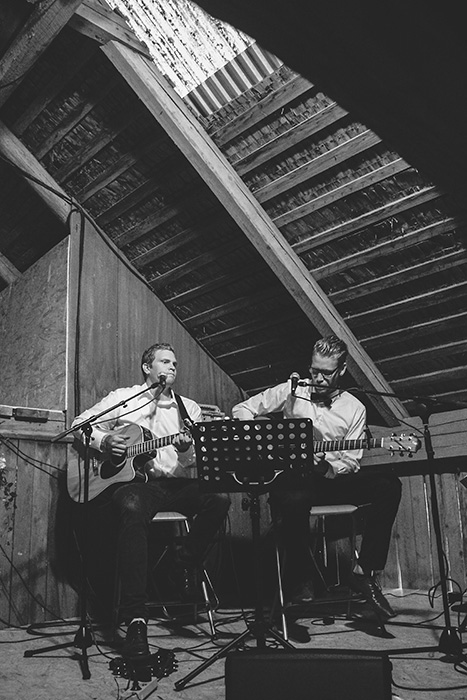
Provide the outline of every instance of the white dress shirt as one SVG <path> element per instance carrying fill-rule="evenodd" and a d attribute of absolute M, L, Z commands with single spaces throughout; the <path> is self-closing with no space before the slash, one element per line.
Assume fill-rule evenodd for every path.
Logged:
<path fill-rule="evenodd" d="M 358 399 L 348 392 L 340 390 L 331 400 L 330 406 L 320 401 L 310 401 L 310 387 L 297 386 L 295 397 L 291 395 L 290 382 L 285 382 L 262 392 L 234 406 L 232 410 L 232 417 L 242 420 L 249 420 L 272 413 L 281 412 L 285 418 L 307 418 L 312 419 L 314 439 L 320 441 L 345 440 L 363 439 L 366 420 L 366 408 Z M 349 450 L 347 451 L 326 452 L 326 460 L 330 465 L 325 477 L 332 478 L 340 475 L 358 471 L 360 467 L 359 461 L 364 450 Z"/>
<path fill-rule="evenodd" d="M 103 416 L 93 427 L 91 438 L 91 447 L 100 451 L 103 439 L 115 429 L 128 424 L 136 424 L 150 430 L 154 437 L 159 438 L 180 433 L 185 430 L 173 392 L 169 398 L 163 394 L 155 402 L 153 398 L 153 393 L 148 390 L 127 402 L 126 406 L 120 406 Z M 148 462 L 148 470 L 152 478 L 163 477 L 181 477 L 196 478 L 194 445 L 192 445 L 184 452 L 179 452 L 172 444 L 158 449 L 156 456 Z M 72 425 L 76 425 L 109 407 L 128 399 L 144 389 L 147 385 L 143 384 L 114 390 L 91 408 L 83 412 L 75 418 Z M 203 419 L 200 406 L 189 398 L 181 397 L 191 421 L 197 422 Z"/>

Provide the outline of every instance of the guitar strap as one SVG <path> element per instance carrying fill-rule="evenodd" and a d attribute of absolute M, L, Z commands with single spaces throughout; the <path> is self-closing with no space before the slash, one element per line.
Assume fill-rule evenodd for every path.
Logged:
<path fill-rule="evenodd" d="M 173 393 L 178 406 L 179 412 L 183 422 L 188 430 L 192 426 L 193 422 L 190 418 L 187 411 L 182 399 L 181 396 L 174 392 Z"/>

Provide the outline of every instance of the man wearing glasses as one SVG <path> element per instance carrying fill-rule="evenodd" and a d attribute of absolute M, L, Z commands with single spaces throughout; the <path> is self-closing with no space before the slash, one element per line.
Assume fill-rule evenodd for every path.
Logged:
<path fill-rule="evenodd" d="M 377 583 L 376 574 L 385 568 L 391 533 L 401 497 L 401 482 L 393 475 L 371 475 L 360 471 L 361 450 L 314 453 L 313 472 L 306 483 L 297 484 L 292 473 L 283 473 L 269 495 L 273 516 L 281 519 L 286 550 L 287 572 L 285 583 L 287 597 L 292 604 L 305 604 L 313 601 L 312 563 L 309 554 L 309 512 L 312 505 L 369 504 L 365 509 L 366 521 L 357 562 L 350 579 L 351 587 L 363 595 L 371 606 L 384 621 L 395 614 Z M 347 346 L 342 340 L 332 335 L 318 340 L 313 347 L 310 368 L 311 382 L 298 382 L 298 377 L 268 389 L 233 407 L 232 414 L 235 419 L 246 420 L 279 412 L 286 418 L 307 418 L 312 419 L 314 438 L 321 441 L 342 440 L 360 440 L 365 437 L 366 407 L 353 395 L 339 388 L 340 381 L 346 371 Z"/>

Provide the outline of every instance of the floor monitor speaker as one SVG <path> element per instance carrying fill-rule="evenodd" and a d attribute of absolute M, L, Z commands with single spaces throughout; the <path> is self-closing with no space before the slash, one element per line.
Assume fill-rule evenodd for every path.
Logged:
<path fill-rule="evenodd" d="M 225 671 L 226 700 L 259 700 L 263 698 L 271 700 L 391 700 L 391 663 L 386 653 L 358 651 L 299 649 L 295 650 L 269 649 L 249 649 L 242 651 L 233 651 L 226 656 Z"/>

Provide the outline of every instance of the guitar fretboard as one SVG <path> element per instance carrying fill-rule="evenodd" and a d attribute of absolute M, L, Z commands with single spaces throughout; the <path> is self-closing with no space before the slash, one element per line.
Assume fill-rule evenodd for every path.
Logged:
<path fill-rule="evenodd" d="M 172 444 L 176 438 L 181 434 L 179 433 L 171 435 L 146 441 L 129 446 L 127 450 L 127 457 L 130 458 L 134 456 L 144 454 Z"/>
<path fill-rule="evenodd" d="M 341 440 L 325 441 L 314 441 L 314 452 L 327 452 L 340 451 L 364 449 L 371 449 L 383 446 L 383 439 L 375 439 L 370 439 Z"/>

